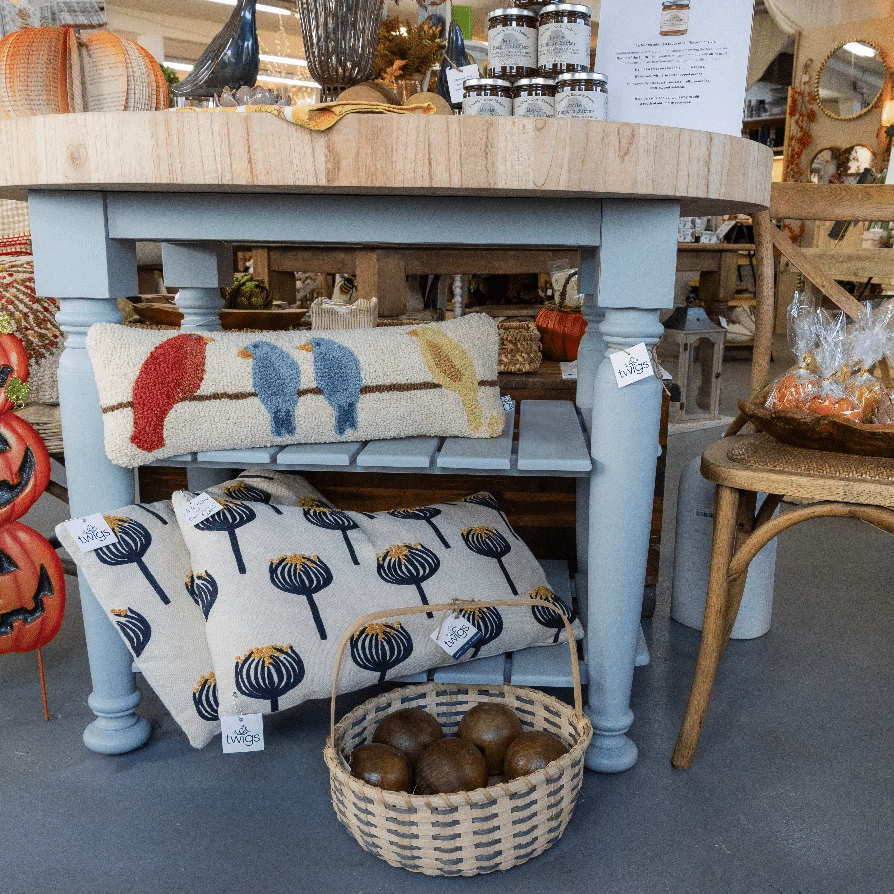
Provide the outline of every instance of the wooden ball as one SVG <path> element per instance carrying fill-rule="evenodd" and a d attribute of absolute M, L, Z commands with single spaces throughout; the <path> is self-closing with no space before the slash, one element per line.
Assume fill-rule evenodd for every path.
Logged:
<path fill-rule="evenodd" d="M 391 105 L 401 105 L 400 99 L 394 91 L 381 82 L 375 81 L 361 82 L 346 89 L 339 94 L 338 101 L 350 101 L 367 102 Z"/>
<path fill-rule="evenodd" d="M 504 773 L 509 780 L 540 770 L 569 751 L 568 747 L 555 735 L 546 731 L 531 730 L 523 733 L 508 746 L 504 761 Z"/>
<path fill-rule="evenodd" d="M 404 753 L 414 765 L 423 750 L 429 745 L 445 736 L 437 719 L 430 713 L 420 708 L 404 708 L 387 715 L 377 726 L 372 737 L 372 742 L 388 744 Z"/>
<path fill-rule="evenodd" d="M 486 786 L 488 781 L 488 773 L 483 755 L 476 747 L 466 740 L 455 738 L 444 738 L 426 747 L 416 763 L 416 793 L 425 794 L 449 793 L 463 791 L 469 791 Z"/>
<path fill-rule="evenodd" d="M 523 733 L 523 727 L 517 715 L 506 705 L 494 702 L 482 702 L 471 708 L 460 721 L 457 731 L 457 736 L 470 742 L 478 748 L 484 756 L 489 775 L 502 773 L 506 751 L 512 741 Z"/>
<path fill-rule="evenodd" d="M 352 775 L 370 784 L 386 790 L 411 792 L 413 788 L 414 778 L 413 769 L 407 756 L 397 749 L 389 745 L 378 743 L 370 743 L 359 746 L 352 752 L 349 762 Z"/>

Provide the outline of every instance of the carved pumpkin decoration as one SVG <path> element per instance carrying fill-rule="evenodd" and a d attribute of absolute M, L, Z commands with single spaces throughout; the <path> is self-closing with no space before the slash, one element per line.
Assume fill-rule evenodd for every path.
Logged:
<path fill-rule="evenodd" d="M 45 489 L 49 481 L 51 469 L 48 451 L 36 430 L 28 423 L 11 412 L 0 414 L 0 525 L 20 518 L 33 506 Z"/>
<path fill-rule="evenodd" d="M 95 111 L 149 111 L 168 108 L 168 91 L 164 75 L 158 63 L 147 51 L 134 42 L 105 31 L 97 31 L 84 39 L 74 28 L 61 25 L 18 29 L 0 40 L 0 116 L 17 117 L 44 114 Z"/>
<path fill-rule="evenodd" d="M 0 653 L 32 651 L 45 645 L 57 634 L 62 622 L 65 605 L 65 583 L 61 561 L 53 548 L 43 536 L 26 525 L 13 521 L 0 527 Z"/>
<path fill-rule="evenodd" d="M 0 320 L 0 413 L 6 413 L 13 405 L 4 389 L 11 379 L 17 378 L 23 382 L 27 380 L 29 372 L 28 358 L 21 340 L 11 332 L 11 324 L 6 320 Z"/>

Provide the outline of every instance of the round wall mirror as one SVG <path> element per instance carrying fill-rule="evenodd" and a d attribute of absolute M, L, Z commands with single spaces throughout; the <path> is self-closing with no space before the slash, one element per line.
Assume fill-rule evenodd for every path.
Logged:
<path fill-rule="evenodd" d="M 879 98 L 887 75 L 887 68 L 879 48 L 866 41 L 851 41 L 836 48 L 827 58 L 818 71 L 816 81 L 816 99 L 823 112 L 834 119 L 841 120 L 854 119 L 867 112 Z"/>
<path fill-rule="evenodd" d="M 811 162 L 810 173 L 812 183 L 856 183 L 865 168 L 872 168 L 875 155 L 872 149 L 863 145 L 855 145 L 846 148 L 826 147 L 815 154 Z"/>

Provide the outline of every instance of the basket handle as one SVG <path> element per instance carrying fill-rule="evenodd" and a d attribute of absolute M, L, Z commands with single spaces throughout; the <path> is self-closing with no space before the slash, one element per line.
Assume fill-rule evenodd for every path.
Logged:
<path fill-rule="evenodd" d="M 333 677 L 330 719 L 330 741 L 335 742 L 337 684 L 345 648 L 350 638 L 366 625 L 382 619 L 422 613 L 443 611 L 458 612 L 465 609 L 502 606 L 513 607 L 529 607 L 540 604 L 556 612 L 562 619 L 566 629 L 570 654 L 574 694 L 574 707 L 577 718 L 583 718 L 583 710 L 580 672 L 572 626 L 565 614 L 548 601 L 537 597 L 529 599 L 477 600 L 456 600 L 446 603 L 387 609 L 367 614 L 354 621 L 345 632 L 339 645 Z"/>

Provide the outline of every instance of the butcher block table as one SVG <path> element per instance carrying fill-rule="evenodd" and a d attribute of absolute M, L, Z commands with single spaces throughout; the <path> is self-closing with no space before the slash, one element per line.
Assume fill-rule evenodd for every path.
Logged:
<path fill-rule="evenodd" d="M 652 347 L 663 333 L 658 313 L 673 306 L 678 217 L 760 211 L 769 204 L 771 151 L 755 141 L 698 131 L 597 121 L 409 115 L 351 115 L 326 132 L 311 132 L 267 114 L 237 114 L 205 110 L 74 114 L 0 120 L 0 196 L 29 200 L 37 293 L 61 299 L 60 324 L 68 336 L 60 364 L 60 402 L 71 514 L 78 517 L 119 508 L 134 499 L 134 471 L 111 464 L 104 453 L 101 410 L 85 343 L 87 329 L 96 322 L 120 320 L 116 299 L 137 293 L 136 241 L 161 242 L 165 284 L 175 287 L 185 330 L 219 330 L 220 287 L 232 282 L 232 245 L 245 243 L 318 247 L 565 250 L 579 252 L 580 286 L 588 329 L 580 349 L 576 401 L 523 401 L 517 442 L 445 439 L 425 457 L 414 456 L 414 473 L 573 477 L 577 488 L 577 578 L 569 582 L 583 611 L 589 715 L 596 731 L 585 763 L 592 770 L 617 772 L 633 766 L 638 750 L 626 734 L 633 720 L 630 702 L 649 540 L 662 388 L 656 377 L 618 388 L 608 355 L 643 342 Z M 93 689 L 88 701 L 97 718 L 83 734 L 89 748 L 104 753 L 124 753 L 146 742 L 150 725 L 135 712 L 139 699 L 129 654 L 82 578 L 80 584 Z M 311 451 L 305 462 L 289 447 L 287 466 L 276 449 L 182 457 L 194 489 L 218 481 L 237 466 L 399 473 L 408 466 L 397 443 L 389 450 L 376 441 L 323 460 Z M 512 682 L 567 686 L 569 668 L 522 660 Z"/>

